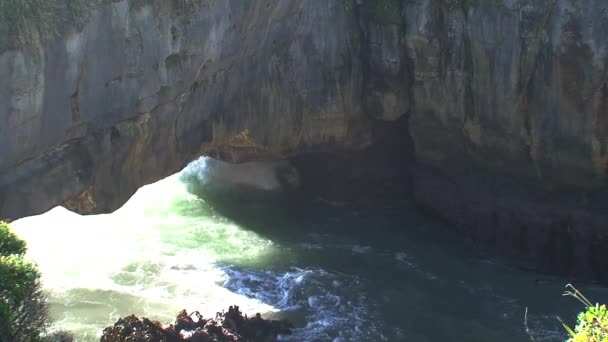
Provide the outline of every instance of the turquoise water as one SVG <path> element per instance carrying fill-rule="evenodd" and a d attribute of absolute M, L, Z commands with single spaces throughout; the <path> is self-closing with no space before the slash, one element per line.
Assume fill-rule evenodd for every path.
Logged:
<path fill-rule="evenodd" d="M 252 188 L 256 181 L 250 179 L 238 185 L 226 183 L 224 165 L 204 158 L 193 163 L 182 172 L 140 189 L 120 210 L 108 215 L 80 216 L 59 207 L 41 215 L 14 221 L 16 232 L 28 242 L 28 256 L 40 265 L 45 285 L 49 291 L 55 328 L 73 331 L 80 341 L 98 341 L 102 328 L 131 313 L 169 322 L 182 307 L 211 315 L 235 303 L 248 313 L 261 312 L 270 317 L 287 317 L 297 325 L 294 334 L 282 338 L 286 341 L 528 341 L 524 330 L 524 311 L 528 307 L 528 323 L 538 341 L 560 341 L 565 337 L 556 315 L 572 323 L 581 306 L 576 300 L 560 296 L 568 280 L 524 271 L 478 257 L 468 243 L 450 232 L 448 227 L 408 204 L 395 208 L 356 210 L 269 192 L 274 183 L 261 173 L 244 172 L 263 179 L 263 190 Z M 608 289 L 596 286 L 580 285 L 588 297 L 608 303 Z"/>

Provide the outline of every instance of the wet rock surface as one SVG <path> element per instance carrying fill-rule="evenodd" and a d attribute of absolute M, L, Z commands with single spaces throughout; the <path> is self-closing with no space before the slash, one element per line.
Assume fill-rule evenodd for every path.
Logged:
<path fill-rule="evenodd" d="M 291 333 L 292 326 L 288 321 L 265 320 L 258 314 L 250 318 L 241 313 L 238 306 L 230 306 L 227 312 L 217 313 L 216 318 L 205 319 L 197 312 L 193 312 L 189 316 L 185 310 L 179 313 L 173 324 L 164 325 L 157 321 L 153 321 L 146 318 L 139 318 L 134 315 L 119 319 L 113 326 L 105 328 L 100 342 L 178 342 L 182 341 L 197 342 L 276 342 L 279 335 L 287 335 Z"/>

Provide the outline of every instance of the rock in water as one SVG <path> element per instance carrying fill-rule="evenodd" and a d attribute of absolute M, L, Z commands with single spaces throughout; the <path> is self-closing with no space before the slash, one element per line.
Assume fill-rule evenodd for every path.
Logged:
<path fill-rule="evenodd" d="M 249 318 L 241 313 L 238 306 L 230 306 L 228 312 L 218 313 L 215 319 L 205 319 L 198 311 L 189 315 L 183 309 L 176 318 L 175 323 L 164 326 L 159 322 L 144 318 L 140 319 L 133 315 L 119 319 L 114 325 L 104 329 L 100 342 L 176 342 L 180 341 L 199 342 L 215 341 L 220 342 L 268 342 L 277 341 L 278 336 L 291 333 L 292 326 L 288 321 L 264 320 L 258 312 L 254 318 Z"/>
<path fill-rule="evenodd" d="M 101 339 L 102 342 L 107 342 L 130 341 L 136 342 L 153 341 L 165 342 L 178 341 L 184 341 L 172 328 L 166 329 L 158 322 L 150 320 L 146 318 L 140 319 L 134 315 L 132 315 L 127 317 L 119 319 L 112 327 L 107 327 L 103 332 Z"/>

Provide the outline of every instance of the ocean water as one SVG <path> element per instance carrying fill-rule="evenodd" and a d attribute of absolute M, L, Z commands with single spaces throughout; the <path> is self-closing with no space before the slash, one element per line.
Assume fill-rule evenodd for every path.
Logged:
<path fill-rule="evenodd" d="M 569 280 L 521 270 L 477 255 L 469 243 L 452 232 L 449 227 L 406 203 L 395 208 L 353 209 L 273 191 L 278 186 L 267 166 L 247 165 L 234 168 L 208 158 L 201 158 L 179 173 L 142 188 L 120 209 L 112 214 L 81 216 L 59 207 L 41 215 L 21 219 L 13 223 L 15 231 L 28 242 L 28 257 L 38 263 L 50 300 L 55 329 L 70 330 L 81 341 L 98 341 L 103 328 L 114 323 L 119 317 L 134 314 L 170 323 L 181 309 L 197 310 L 209 317 L 235 303 L 246 313 L 290 319 L 296 326 L 293 335 L 280 337 L 286 341 L 529 341 L 524 325 L 524 314 L 528 307 L 527 322 L 537 341 L 563 341 L 566 337 L 556 315 L 574 324 L 576 313 L 583 309 L 575 299 L 560 296 Z M 580 287 L 593 301 L 608 302 L 608 288 L 582 283 Z"/>

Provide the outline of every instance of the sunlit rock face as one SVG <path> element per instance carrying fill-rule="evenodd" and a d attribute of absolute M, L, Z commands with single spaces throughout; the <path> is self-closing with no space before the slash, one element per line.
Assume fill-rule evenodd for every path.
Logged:
<path fill-rule="evenodd" d="M 62 203 L 83 214 L 114 211 L 139 187 L 180 170 L 190 161 L 203 154 L 235 162 L 261 159 L 271 159 L 309 149 L 331 146 L 356 147 L 369 143 L 367 120 L 360 103 L 362 80 L 359 54 L 352 45 L 357 19 L 338 1 L 269 1 L 196 1 L 191 11 L 184 12 L 178 1 L 153 1 L 147 2 L 114 1 L 98 9 L 81 32 L 72 32 L 46 46 L 3 52 L 0 56 L 0 216 L 14 218 L 43 211 Z"/>
<path fill-rule="evenodd" d="M 0 216 L 16 217 L 43 211 L 61 202 L 81 213 L 107 212 L 118 208 L 138 187 L 179 170 L 201 154 L 233 162 L 302 157 L 318 153 L 336 153 L 342 156 L 369 148 L 383 138 L 385 132 L 374 129 L 378 122 L 394 123 L 407 143 L 385 145 L 382 159 L 402 161 L 388 164 L 410 181 L 412 188 L 401 192 L 434 211 L 491 250 L 531 265 L 568 274 L 577 272 L 607 279 L 606 248 L 608 144 L 608 94 L 607 65 L 608 3 L 602 0 L 516 0 L 465 2 L 469 7 L 436 0 L 304 1 L 195 1 L 195 8 L 185 12 L 165 1 L 153 1 L 138 7 L 125 0 L 115 1 L 100 8 L 81 32 L 73 32 L 42 47 L 32 47 L 0 53 Z"/>

